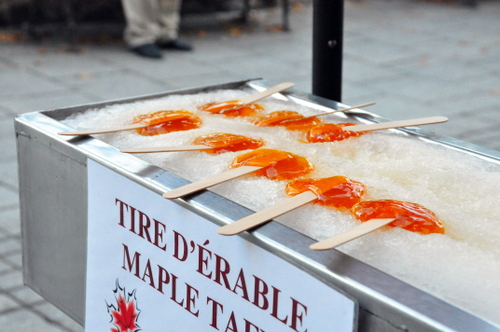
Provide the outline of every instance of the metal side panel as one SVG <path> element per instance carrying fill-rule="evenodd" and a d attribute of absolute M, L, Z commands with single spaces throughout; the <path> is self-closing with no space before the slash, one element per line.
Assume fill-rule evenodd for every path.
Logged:
<path fill-rule="evenodd" d="M 86 163 L 65 154 L 44 143 L 35 131 L 26 131 L 26 128 L 18 128 L 25 133 L 17 135 L 20 182 L 20 200 L 23 246 L 24 283 L 80 324 L 83 325 L 85 309 L 85 283 L 87 239 L 87 174 Z"/>

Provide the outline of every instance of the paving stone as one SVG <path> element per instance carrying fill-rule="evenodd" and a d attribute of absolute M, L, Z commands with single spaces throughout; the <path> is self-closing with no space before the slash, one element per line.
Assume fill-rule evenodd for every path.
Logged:
<path fill-rule="evenodd" d="M 184 75 L 175 77 L 171 85 L 175 89 L 189 88 L 195 86 L 204 86 L 218 84 L 226 82 L 238 81 L 248 79 L 248 76 L 227 71 L 225 72 L 219 70 L 217 76 L 209 75 Z"/>
<path fill-rule="evenodd" d="M 158 67 L 158 64 L 147 62 L 143 64 L 140 68 L 131 68 L 130 71 L 138 76 L 142 76 L 150 78 L 154 80 L 159 80 L 171 83 L 175 82 L 175 78 L 181 76 L 198 76 L 200 77 L 209 75 L 212 76 L 218 76 L 220 70 L 212 65 L 207 61 L 199 60 L 201 61 L 193 61 L 191 54 L 168 54 L 163 66 Z"/>
<path fill-rule="evenodd" d="M 18 190 L 19 189 L 18 172 L 17 161 L 15 160 L 8 160 L 0 164 L 0 174 L 2 174 L 1 181 L 6 184 L 11 188 Z"/>
<path fill-rule="evenodd" d="M 2 142 L 4 142 L 4 139 L 15 139 L 14 121 L 14 117 L 12 116 L 4 116 L 0 121 L 0 138 L 2 138 Z M 3 152 L 6 150 L 2 151 Z"/>
<path fill-rule="evenodd" d="M 64 91 L 66 90 L 63 84 L 59 84 L 49 77 L 44 77 L 25 69 L 12 69 L 4 71 L 0 71 L 0 97 L 4 98 L 14 96 L 19 96 L 25 94 L 37 95 L 57 91 Z M 26 82 L 30 82 L 30 84 L 26 84 Z"/>
<path fill-rule="evenodd" d="M 0 275 L 0 283 L 2 290 L 7 290 L 15 288 L 19 288 L 19 287 L 24 285 L 23 282 L 22 272 L 17 270 L 12 270 L 7 273 L 1 274 Z"/>
<path fill-rule="evenodd" d="M 422 100 L 427 101 L 432 101 L 436 102 L 445 99 L 450 99 L 459 97 L 470 92 L 471 87 L 464 83 L 451 86 L 441 82 L 436 82 L 435 79 L 423 76 L 418 79 L 407 76 L 401 79 L 380 82 L 375 86 L 378 90 L 398 96 L 410 98 L 416 101 Z"/>
<path fill-rule="evenodd" d="M 4 98 L 0 103 L 8 112 L 10 114 L 15 115 L 32 112 L 49 110 L 78 105 L 90 103 L 93 99 L 84 95 L 80 92 L 70 91 L 57 91 L 49 93 L 41 95 L 37 95 L 30 98 L 23 98 L 23 96 L 19 96 L 10 98 Z"/>
<path fill-rule="evenodd" d="M 14 246 L 11 246 L 8 254 L 4 255 L 3 254 L 3 259 L 13 268 L 21 270 L 23 262 L 22 261 L 22 254 L 21 247 L 16 245 L 12 245 Z M 0 247 L 1 249 L 1 244 Z"/>
<path fill-rule="evenodd" d="M 434 59 L 433 58 L 427 59 L 422 58 L 421 60 L 408 64 L 401 65 L 396 63 L 396 67 L 406 71 L 411 71 L 418 75 L 423 75 L 436 81 L 435 85 L 441 83 L 454 85 L 457 80 L 465 81 L 471 78 L 484 76 L 488 72 L 488 68 L 482 68 L 474 65 L 463 63 L 460 59 L 446 58 Z"/>
<path fill-rule="evenodd" d="M 26 304 L 30 306 L 35 304 L 39 304 L 45 302 L 46 302 L 41 296 L 27 286 L 23 286 L 18 289 L 12 290 L 10 293 L 18 302 Z"/>
<path fill-rule="evenodd" d="M 69 331 L 65 327 L 50 321 L 39 315 L 27 309 L 22 309 L 11 312 L 7 315 L 0 315 L 0 325 L 4 331 L 35 331 L 54 332 L 58 332 Z"/>
<path fill-rule="evenodd" d="M 1 317 L 1 312 L 3 312 L 11 310 L 14 308 L 18 307 L 18 304 L 14 301 L 5 295 L 4 294 L 0 294 L 0 315 Z"/>
<path fill-rule="evenodd" d="M 69 52 L 58 50 L 49 50 L 45 52 L 29 59 L 22 59 L 19 65 L 36 73 L 42 77 L 53 78 L 57 80 L 61 77 L 65 77 L 72 76 L 74 80 L 82 79 L 94 73 L 104 74 L 113 71 L 117 68 L 117 64 L 109 60 L 105 60 L 91 56 L 87 56 L 86 52 Z M 12 57 L 11 62 L 18 63 L 18 59 Z"/>
<path fill-rule="evenodd" d="M 0 256 L 0 274 L 3 274 L 12 269 L 12 266 L 6 262 L 3 261 Z"/>
<path fill-rule="evenodd" d="M 19 200 L 19 196 L 17 192 L 10 188 L 6 188 L 5 186 L 1 186 L 1 182 L 0 184 L 0 209 L 10 207 L 18 204 Z"/>
<path fill-rule="evenodd" d="M 109 75 L 96 76 L 86 81 L 79 81 L 71 83 L 70 84 L 73 89 L 85 95 L 93 97 L 94 101 L 106 101 L 155 93 L 164 92 L 173 88 L 167 84 L 159 84 L 159 82 L 153 82 L 146 77 L 141 77 L 129 72 L 125 71 L 123 72 L 115 72 Z"/>
<path fill-rule="evenodd" d="M 68 331 L 79 332 L 83 332 L 84 328 L 77 323 L 50 303 L 41 303 L 33 307 L 43 315 L 56 322 L 62 327 Z"/>
<path fill-rule="evenodd" d="M 184 21 L 181 36 L 194 44 L 195 50 L 189 53 L 165 52 L 165 58 L 159 61 L 141 58 L 128 51 L 122 44 L 87 45 L 80 53 L 68 53 L 59 42 L 38 44 L 30 42 L 0 43 L 0 192 L 0 330 L 11 331 L 82 332 L 83 328 L 23 284 L 21 266 L 22 259 L 17 176 L 17 155 L 13 122 L 15 115 L 27 112 L 130 97 L 176 89 L 261 77 L 271 82 L 293 81 L 296 89 L 308 92 L 312 90 L 312 9 L 308 0 L 302 10 L 290 12 L 291 31 L 275 33 L 267 31 L 280 20 L 274 12 L 256 13 L 251 27 L 230 30 L 215 22 L 191 20 Z M 451 118 L 447 123 L 428 126 L 424 129 L 500 151 L 500 112 L 499 60 L 500 3 L 496 1 L 480 1 L 476 9 L 444 2 L 393 0 L 345 1 L 343 77 L 342 102 L 352 105 L 374 101 L 376 105 L 366 110 L 390 119 L 443 115 Z"/>
<path fill-rule="evenodd" d="M 14 117 L 10 115 L 6 115 L 0 119 L 0 134 L 1 146 L 0 161 L 11 161 L 17 159 L 17 149 L 15 141 L 14 121 Z"/>
<path fill-rule="evenodd" d="M 3 209 L 0 210 L 0 229 L 9 234 L 15 236 L 21 236 L 20 223 L 20 212 L 18 207 L 15 208 Z"/>
<path fill-rule="evenodd" d="M 16 252 L 20 252 L 21 249 L 20 240 L 6 237 L 8 238 L 0 238 L 0 255 L 4 256 L 5 255 L 9 253 Z"/>
<path fill-rule="evenodd" d="M 395 80 L 401 79 L 407 71 L 403 68 L 398 67 L 394 67 L 389 70 L 385 66 L 379 65 L 375 65 L 352 57 L 349 61 L 344 62 L 342 70 L 343 74 L 343 82 L 352 82 L 355 87 L 359 87 L 359 85 L 368 85 L 372 84 L 377 85 L 379 82 Z"/>

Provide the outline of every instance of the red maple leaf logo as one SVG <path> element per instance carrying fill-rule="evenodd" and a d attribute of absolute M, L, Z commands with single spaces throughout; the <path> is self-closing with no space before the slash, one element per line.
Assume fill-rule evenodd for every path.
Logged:
<path fill-rule="evenodd" d="M 111 328 L 111 332 L 135 332 L 140 331 L 140 327 L 137 324 L 137 320 L 140 312 L 137 307 L 135 295 L 136 289 L 130 293 L 126 293 L 125 288 L 121 288 L 117 279 L 115 291 L 113 291 L 115 294 L 116 304 L 106 305 L 111 316 L 111 322 L 115 328 Z"/>

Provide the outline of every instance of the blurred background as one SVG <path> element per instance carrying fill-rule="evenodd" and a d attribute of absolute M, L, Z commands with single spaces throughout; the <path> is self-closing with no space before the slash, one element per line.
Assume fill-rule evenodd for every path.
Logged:
<path fill-rule="evenodd" d="M 1 0 L 0 7 L 0 223 L 0 330 L 83 331 L 81 327 L 24 285 L 22 278 L 22 258 L 14 120 L 17 114 L 65 107 L 252 78 L 264 78 L 271 84 L 287 81 L 293 81 L 297 90 L 312 92 L 312 58 L 313 0 L 256 0 L 247 2 L 234 0 L 187 0 L 183 2 L 180 31 L 180 37 L 195 47 L 191 52 L 165 51 L 163 59 L 149 59 L 138 56 L 127 49 L 122 38 L 125 22 L 120 0 Z M 495 0 L 349 0 L 344 2 L 342 102 L 349 105 L 376 102 L 368 111 L 393 120 L 438 115 L 449 116 L 448 123 L 430 126 L 426 129 L 500 152 L 500 2 Z M 288 12 L 284 8 L 284 2 L 290 6 Z"/>

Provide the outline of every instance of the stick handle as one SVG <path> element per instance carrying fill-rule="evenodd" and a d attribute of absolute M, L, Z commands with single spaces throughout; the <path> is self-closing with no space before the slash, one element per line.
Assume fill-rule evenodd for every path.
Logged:
<path fill-rule="evenodd" d="M 358 125 L 345 127 L 346 130 L 351 131 L 370 131 L 390 129 L 394 128 L 407 127 L 439 123 L 448 121 L 448 118 L 443 116 L 436 116 L 432 117 L 429 117 L 413 119 L 393 121 L 377 123 L 372 124 Z"/>
<path fill-rule="evenodd" d="M 88 135 L 95 134 L 111 133 L 114 132 L 130 130 L 142 128 L 147 127 L 147 125 L 145 124 L 140 123 L 136 123 L 134 124 L 126 125 L 119 127 L 106 128 L 98 129 L 91 129 L 75 131 L 61 132 L 58 133 L 59 135 L 72 136 Z"/>
<path fill-rule="evenodd" d="M 251 173 L 262 168 L 263 167 L 249 166 L 241 166 L 236 168 L 230 169 L 224 172 L 208 178 L 195 182 L 189 184 L 182 187 L 177 188 L 164 193 L 163 197 L 168 199 L 172 199 L 181 197 L 207 188 L 236 178 L 243 175 Z"/>
<path fill-rule="evenodd" d="M 335 110 L 321 113 L 304 117 L 299 119 L 302 120 L 312 118 L 325 115 L 331 114 L 339 112 L 343 112 L 359 108 L 364 107 L 370 106 L 375 104 L 375 102 L 371 102 L 373 103 L 369 103 L 351 107 L 348 108 Z"/>
<path fill-rule="evenodd" d="M 348 242 L 378 229 L 394 221 L 394 218 L 386 218 L 382 219 L 372 219 L 368 221 L 362 223 L 347 231 L 321 241 L 311 245 L 309 249 L 318 250 L 327 250 Z"/>
<path fill-rule="evenodd" d="M 203 145 L 182 145 L 180 146 L 175 146 L 153 147 L 149 147 L 121 149 L 120 152 L 127 153 L 146 153 L 169 152 L 192 151 L 209 150 L 214 148 Z"/>
<path fill-rule="evenodd" d="M 317 197 L 312 191 L 307 191 L 300 194 L 280 202 L 274 205 L 249 216 L 236 221 L 232 223 L 219 228 L 216 233 L 223 235 L 235 235 L 260 225 L 274 218 L 286 213 L 315 200 Z"/>
<path fill-rule="evenodd" d="M 252 103 L 262 99 L 275 93 L 283 91 L 290 88 L 294 86 L 294 83 L 290 82 L 284 82 L 265 90 L 240 99 L 241 102 L 245 104 Z"/>

